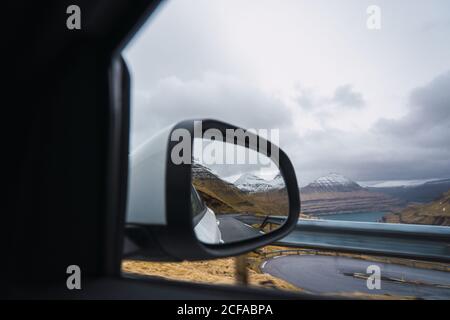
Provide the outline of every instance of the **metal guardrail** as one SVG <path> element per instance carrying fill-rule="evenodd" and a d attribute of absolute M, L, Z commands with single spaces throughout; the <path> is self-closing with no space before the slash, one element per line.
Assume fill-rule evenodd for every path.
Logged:
<path fill-rule="evenodd" d="M 275 244 L 291 247 L 296 247 L 336 251 L 383 255 L 434 261 L 450 262 L 450 227 L 419 225 L 397 224 L 366 222 L 336 221 L 326 220 L 312 220 L 300 219 L 295 230 L 286 237 L 276 242 Z M 279 217 L 273 217 L 274 221 Z"/>

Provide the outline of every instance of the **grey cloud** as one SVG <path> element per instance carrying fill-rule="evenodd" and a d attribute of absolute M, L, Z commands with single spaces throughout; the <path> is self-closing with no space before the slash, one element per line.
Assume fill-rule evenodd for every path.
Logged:
<path fill-rule="evenodd" d="M 305 111 L 320 112 L 325 112 L 323 111 L 331 112 L 337 107 L 360 108 L 365 106 L 365 101 L 362 93 L 355 91 L 352 85 L 346 84 L 347 85 L 338 86 L 332 95 L 321 95 L 316 92 L 313 89 L 301 87 L 298 88 L 296 100 L 299 106 L 303 108 Z"/>
<path fill-rule="evenodd" d="M 124 51 L 124 55 L 131 70 L 134 85 L 142 90 L 155 85 L 162 79 L 176 75 L 179 79 L 188 80 L 198 78 L 206 71 L 212 70 L 219 73 L 234 73 L 238 71 L 238 67 L 234 61 L 229 55 L 229 49 L 223 39 L 221 26 L 214 15 L 215 7 L 214 3 L 210 1 L 163 1 L 157 13 L 151 17 Z"/>
<path fill-rule="evenodd" d="M 291 156 L 294 160 L 299 180 L 307 182 L 331 171 L 337 171 L 357 180 L 412 179 L 450 177 L 450 71 L 439 76 L 425 86 L 413 90 L 410 96 L 409 112 L 403 117 L 399 119 L 383 119 L 379 121 L 368 131 L 358 134 L 354 134 L 338 130 L 331 129 L 311 131 L 300 140 L 296 150 L 292 151 Z"/>
<path fill-rule="evenodd" d="M 247 127 L 281 128 L 281 144 L 295 165 L 301 182 L 306 182 L 331 171 L 340 172 L 358 180 L 425 178 L 444 176 L 449 173 L 450 143 L 448 114 L 450 97 L 449 74 L 445 74 L 412 93 L 409 102 L 409 114 L 400 119 L 383 119 L 364 132 L 350 133 L 330 128 L 345 112 L 350 118 L 371 102 L 364 94 L 370 82 L 356 81 L 355 75 L 371 75 L 375 81 L 394 76 L 388 83 L 395 86 L 395 93 L 402 94 L 404 89 L 423 75 L 449 66 L 444 60 L 450 50 L 448 38 L 448 10 L 423 11 L 429 5 L 412 6 L 411 12 L 424 14 L 403 15 L 402 20 L 409 28 L 399 28 L 368 46 L 366 32 L 352 34 L 347 45 L 348 28 L 341 30 L 344 49 L 316 61 L 314 51 L 309 50 L 307 41 L 299 42 L 299 52 L 306 53 L 301 59 L 313 63 L 301 74 L 295 75 L 302 65 L 286 60 L 286 77 L 301 83 L 313 83 L 320 88 L 320 81 L 316 83 L 322 62 L 341 63 L 348 64 L 348 79 L 322 94 L 312 88 L 300 88 L 295 101 L 301 109 L 293 115 L 280 101 L 260 91 L 250 84 L 225 76 L 203 76 L 208 70 L 221 74 L 231 74 L 237 77 L 259 79 L 259 72 L 253 73 L 258 64 L 248 63 L 249 53 L 253 53 L 258 61 L 260 51 L 252 52 L 234 44 L 251 46 L 252 37 L 240 39 L 241 31 L 236 29 L 235 38 L 230 36 L 233 25 L 227 25 L 224 21 L 234 21 L 222 10 L 224 6 L 206 0 L 193 3 L 184 1 L 168 1 L 163 10 L 148 23 L 149 29 L 140 33 L 125 53 L 133 76 L 132 146 L 137 145 L 163 126 L 182 119 L 197 117 L 212 117 Z M 321 27 L 328 28 L 320 18 L 324 8 L 330 5 L 324 2 L 311 12 L 311 26 L 317 21 Z M 299 138 L 296 131 L 312 118 L 322 130 L 312 130 Z M 357 71 L 346 54 L 342 60 L 339 54 L 351 53 L 351 57 L 373 61 Z M 271 69 L 278 69 L 278 64 L 268 59 L 262 74 L 268 76 Z M 444 0 L 434 6 L 448 8 L 448 0 Z M 313 35 L 310 43 L 320 45 L 322 41 Z M 349 4 L 347 9 L 359 10 L 357 5 Z M 379 101 L 392 97 L 390 90 Z M 382 0 L 381 6 L 390 6 L 390 1 Z M 423 31 L 418 30 L 418 25 L 424 25 Z M 287 27 L 298 27 L 286 22 Z M 379 88 L 385 88 L 387 84 L 380 84 Z M 395 16 L 397 10 L 390 10 Z M 414 33 L 418 38 L 408 36 Z M 284 59 L 285 55 L 274 57 Z M 424 21 L 431 21 L 425 26 Z"/>
<path fill-rule="evenodd" d="M 311 110 L 323 104 L 322 98 L 317 97 L 313 90 L 301 87 L 299 87 L 298 90 L 296 99 L 298 104 L 304 109 L 307 110 Z"/>
<path fill-rule="evenodd" d="M 292 114 L 281 101 L 262 92 L 254 86 L 231 77 L 215 74 L 208 74 L 196 80 L 183 81 L 175 77 L 171 77 L 160 80 L 152 90 L 136 93 L 133 111 L 133 132 L 132 145 L 135 146 L 164 126 L 179 120 L 199 117 L 215 118 L 247 128 L 281 128 L 281 147 L 287 152 L 295 166 L 300 184 L 305 184 L 318 177 L 335 170 L 356 180 L 413 179 L 436 177 L 449 177 L 450 142 L 450 72 L 438 77 L 425 86 L 413 90 L 410 96 L 409 113 L 399 120 L 384 119 L 377 122 L 370 130 L 356 134 L 325 127 L 323 130 L 310 131 L 300 138 L 295 131 L 295 127 L 302 125 L 291 121 Z"/>
<path fill-rule="evenodd" d="M 418 30 L 421 32 L 428 34 L 431 32 L 436 31 L 440 31 L 445 32 L 449 29 L 450 25 L 450 20 L 448 19 L 442 19 L 438 20 L 432 20 L 425 22 L 421 25 L 420 25 Z"/>
<path fill-rule="evenodd" d="M 338 105 L 344 107 L 352 107 L 359 108 L 364 106 L 365 102 L 361 93 L 354 91 L 352 86 L 350 85 L 344 85 L 336 88 L 332 101 Z"/>
<path fill-rule="evenodd" d="M 430 148 L 441 148 L 445 147 L 450 148 L 448 141 L 450 141 L 450 72 L 446 72 L 436 78 L 425 86 L 415 89 L 410 96 L 410 109 L 408 114 L 401 119 L 395 120 L 381 119 L 374 127 L 374 132 L 387 134 L 393 139 L 406 139 L 412 144 Z"/>
<path fill-rule="evenodd" d="M 356 180 L 415 179 L 435 177 L 450 177 L 449 161 L 450 157 L 450 105 L 450 73 L 446 73 L 424 86 L 413 91 L 410 96 L 410 109 L 408 114 L 398 120 L 386 119 L 380 120 L 369 130 L 359 133 L 351 133 L 326 127 L 322 130 L 310 131 L 300 138 L 295 131 L 295 127 L 302 125 L 291 121 L 292 114 L 281 101 L 260 91 L 255 87 L 234 78 L 215 74 L 209 74 L 197 80 L 183 81 L 175 77 L 161 79 L 151 91 L 136 93 L 133 111 L 133 145 L 135 146 L 164 126 L 179 120 L 198 117 L 215 118 L 248 128 L 281 128 L 281 147 L 287 152 L 295 166 L 300 184 L 305 184 L 322 175 L 335 170 Z"/>
<path fill-rule="evenodd" d="M 132 117 L 133 132 L 132 141 L 132 146 L 136 146 L 161 128 L 177 121 L 195 118 L 214 118 L 246 128 L 265 129 L 273 129 L 278 128 L 283 130 L 291 127 L 291 113 L 283 103 L 277 99 L 264 93 L 254 86 L 231 77 L 210 73 L 197 80 L 183 81 L 174 76 L 160 80 L 153 89 L 145 92 L 136 92 Z"/>
<path fill-rule="evenodd" d="M 291 149 L 288 153 L 294 163 L 300 183 L 305 184 L 320 176 L 333 172 L 339 172 L 355 180 L 376 180 L 415 179 L 441 177 L 450 177 L 450 169 L 448 165 L 450 157 L 450 150 L 444 144 L 441 149 L 432 150 L 408 144 L 407 138 L 402 141 L 391 141 L 387 135 L 375 135 L 368 132 L 360 134 L 355 134 L 337 130 L 328 130 L 324 131 L 312 131 L 301 139 L 295 149 Z"/>

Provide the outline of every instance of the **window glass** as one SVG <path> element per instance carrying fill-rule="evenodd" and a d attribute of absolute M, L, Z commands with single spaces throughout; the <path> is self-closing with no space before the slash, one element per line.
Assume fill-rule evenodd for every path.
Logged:
<path fill-rule="evenodd" d="M 132 74 L 132 115 L 131 148 L 135 148 L 164 126 L 181 120 L 196 118 L 213 118 L 245 128 L 279 130 L 279 143 L 294 165 L 300 188 L 302 219 L 421 225 L 450 227 L 450 40 L 450 3 L 446 0 L 421 1 L 401 0 L 379 0 L 375 6 L 372 1 L 358 0 L 339 1 L 315 0 L 270 1 L 204 0 L 189 1 L 173 0 L 164 4 L 139 32 L 123 53 Z M 261 249 L 264 255 L 250 254 L 250 269 L 261 282 L 268 281 L 274 286 L 297 290 L 303 286 L 275 277 L 265 278 L 259 266 L 273 256 L 305 249 L 281 246 Z M 233 265 L 230 259 L 209 262 L 205 270 L 225 269 Z M 407 259 L 386 259 L 378 263 L 396 263 L 413 268 L 413 263 Z M 443 272 L 449 270 L 444 264 L 426 264 L 430 268 Z M 231 278 L 216 279 L 213 271 L 207 281 L 229 283 Z M 193 270 L 202 271 L 202 263 L 194 264 Z M 313 251 L 320 256 L 336 253 Z"/>
<path fill-rule="evenodd" d="M 131 147 L 135 147 L 165 125 L 183 119 L 197 117 L 215 118 L 248 128 L 280 129 L 280 143 L 294 164 L 301 189 L 302 211 L 307 216 L 320 219 L 438 225 L 449 225 L 450 154 L 449 133 L 450 70 L 449 13 L 447 1 L 379 1 L 380 18 L 367 1 L 347 1 L 343 3 L 328 1 L 244 1 L 175 1 L 163 5 L 155 16 L 142 29 L 124 52 L 133 76 Z"/>

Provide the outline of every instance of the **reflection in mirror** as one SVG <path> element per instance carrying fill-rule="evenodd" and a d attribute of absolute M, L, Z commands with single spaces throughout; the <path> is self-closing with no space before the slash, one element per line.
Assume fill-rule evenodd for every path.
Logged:
<path fill-rule="evenodd" d="M 289 199 L 284 179 L 275 163 L 267 156 L 250 149 L 237 145 L 195 138 L 194 143 L 192 169 L 192 185 L 191 197 L 193 217 L 196 235 L 200 241 L 210 244 L 230 243 L 260 236 L 277 229 L 285 222 L 289 212 Z"/>

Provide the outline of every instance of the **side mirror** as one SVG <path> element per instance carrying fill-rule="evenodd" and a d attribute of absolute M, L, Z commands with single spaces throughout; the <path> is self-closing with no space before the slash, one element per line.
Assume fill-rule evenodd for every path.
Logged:
<path fill-rule="evenodd" d="M 293 166 L 285 153 L 274 144 L 252 132 L 215 120 L 189 121 L 181 122 L 163 130 L 135 150 L 130 156 L 129 186 L 125 248 L 125 256 L 137 259 L 168 261 L 210 259 L 242 254 L 268 244 L 287 235 L 296 226 L 300 210 L 299 191 Z"/>

